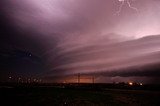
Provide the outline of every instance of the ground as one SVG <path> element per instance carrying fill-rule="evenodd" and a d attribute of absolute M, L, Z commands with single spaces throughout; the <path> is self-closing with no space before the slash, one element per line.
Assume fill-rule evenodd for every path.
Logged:
<path fill-rule="evenodd" d="M 107 89 L 102 91 L 100 90 L 92 90 L 78 89 L 74 89 L 50 87 L 34 87 L 30 88 L 0 88 L 0 96 L 2 101 L 1 102 L 2 106 L 12 105 L 13 106 L 66 106 L 115 106 L 158 106 L 160 103 L 159 99 L 160 97 L 160 92 L 156 91 L 133 90 Z"/>

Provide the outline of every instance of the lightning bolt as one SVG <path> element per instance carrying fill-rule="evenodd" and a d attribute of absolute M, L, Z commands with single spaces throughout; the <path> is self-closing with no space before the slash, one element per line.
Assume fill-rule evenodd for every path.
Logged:
<path fill-rule="evenodd" d="M 117 16 L 118 14 L 119 16 L 122 9 L 123 5 L 124 7 L 125 1 L 126 0 L 119 0 L 117 1 L 121 2 L 121 4 L 117 12 L 116 11 Z"/>
<path fill-rule="evenodd" d="M 138 13 L 138 9 L 137 8 L 132 6 L 129 0 L 127 0 L 128 7 L 134 10 Z"/>
<path fill-rule="evenodd" d="M 118 0 L 120 3 L 121 1 L 121 3 L 117 12 L 116 11 L 116 15 L 120 15 L 121 12 L 123 7 L 125 4 L 126 3 L 130 9 L 131 9 L 137 12 L 138 14 L 138 9 L 136 7 L 132 6 L 130 0 Z"/>

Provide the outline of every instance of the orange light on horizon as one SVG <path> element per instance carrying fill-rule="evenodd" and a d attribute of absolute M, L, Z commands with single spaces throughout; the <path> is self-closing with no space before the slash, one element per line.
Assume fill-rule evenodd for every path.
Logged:
<path fill-rule="evenodd" d="M 130 83 L 128 84 L 132 86 L 134 84 L 132 82 L 128 82 Z"/>

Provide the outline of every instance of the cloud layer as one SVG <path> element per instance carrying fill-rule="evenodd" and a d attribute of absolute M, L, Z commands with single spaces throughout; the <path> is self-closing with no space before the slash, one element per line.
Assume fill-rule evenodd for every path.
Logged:
<path fill-rule="evenodd" d="M 1 4 L 2 15 L 8 20 L 8 24 L 14 27 L 14 30 L 18 31 L 19 35 L 14 34 L 16 39 L 21 37 L 21 44 L 25 45 L 28 49 L 46 60 L 46 64 L 50 68 L 44 72 L 44 74 L 57 75 L 67 75 L 79 73 L 85 73 L 83 74 L 94 73 L 99 73 L 118 70 L 122 71 L 124 69 L 132 67 L 139 67 L 144 66 L 150 64 L 156 64 L 160 62 L 159 58 L 160 50 L 160 39 L 159 35 L 160 24 L 159 20 L 160 16 L 160 10 L 159 6 L 160 2 L 157 0 L 136 0 L 130 1 L 131 5 L 137 8 L 138 12 L 128 7 L 125 3 L 119 15 L 115 14 L 118 10 L 121 3 L 117 0 L 49 0 L 17 0 L 11 1 L 7 0 L 3 0 Z M 29 41 L 24 42 L 23 36 L 25 38 L 31 39 L 41 46 L 41 49 L 38 49 L 31 45 Z M 151 36 L 156 35 L 158 36 Z"/>

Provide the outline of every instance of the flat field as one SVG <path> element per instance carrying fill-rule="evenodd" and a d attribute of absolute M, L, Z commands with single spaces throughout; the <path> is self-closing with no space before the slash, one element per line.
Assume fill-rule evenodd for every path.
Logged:
<path fill-rule="evenodd" d="M 50 87 L 32 87 L 30 88 L 0 88 L 0 90 L 1 106 L 159 106 L 160 104 L 160 92 L 156 91 L 132 90 L 112 89 L 107 89 L 102 91 L 98 90 L 91 90 L 77 89 L 73 89 Z"/>

